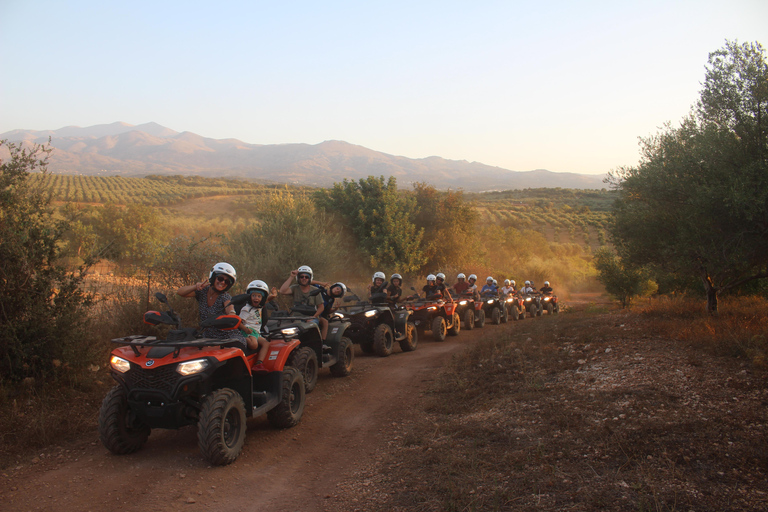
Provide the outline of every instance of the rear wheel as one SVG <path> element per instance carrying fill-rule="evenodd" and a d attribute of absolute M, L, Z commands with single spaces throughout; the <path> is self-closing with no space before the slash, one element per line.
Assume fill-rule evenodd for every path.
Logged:
<path fill-rule="evenodd" d="M 302 375 L 304 382 L 306 393 L 311 393 L 317 384 L 319 369 L 319 365 L 315 351 L 309 347 L 300 347 L 292 352 L 289 356 L 286 364 L 297 369 Z"/>
<path fill-rule="evenodd" d="M 274 408 L 267 412 L 268 420 L 273 427 L 280 428 L 287 428 L 295 426 L 302 417 L 305 405 L 305 384 L 301 373 L 293 367 L 285 367 L 283 371 L 281 386 L 281 402 Z"/>
<path fill-rule="evenodd" d="M 467 330 L 471 330 L 474 328 L 475 320 L 475 313 L 473 309 L 469 309 L 464 313 L 463 328 Z"/>
<path fill-rule="evenodd" d="M 486 318 L 485 312 L 484 309 L 480 309 L 475 311 L 475 326 L 479 328 L 483 328 L 485 324 Z"/>
<path fill-rule="evenodd" d="M 392 330 L 389 325 L 385 323 L 381 323 L 375 328 L 374 335 L 374 340 L 373 347 L 376 354 L 380 357 L 388 357 L 392 352 L 394 341 Z"/>
<path fill-rule="evenodd" d="M 331 374 L 335 377 L 344 377 L 349 375 L 352 370 L 354 355 L 354 350 L 353 345 L 350 339 L 346 337 L 342 337 L 340 341 L 339 350 L 338 348 L 339 357 L 338 361 L 330 367 Z"/>
<path fill-rule="evenodd" d="M 441 342 L 445 340 L 446 335 L 447 331 L 445 321 L 442 316 L 438 316 L 433 319 L 432 324 L 432 335 L 434 340 Z"/>
<path fill-rule="evenodd" d="M 110 390 L 103 400 L 99 414 L 99 435 L 102 442 L 107 449 L 114 454 L 121 455 L 132 453 L 140 449 L 147 440 L 151 429 L 137 418 L 129 406 L 126 393 L 123 387 L 118 385 Z"/>
<path fill-rule="evenodd" d="M 453 336 L 457 336 L 460 332 L 461 324 L 460 317 L 458 313 L 454 313 L 452 317 L 452 324 L 451 328 L 447 330 L 448 334 Z"/>
<path fill-rule="evenodd" d="M 415 325 L 411 322 L 407 322 L 406 327 L 406 335 L 404 339 L 399 342 L 402 351 L 407 352 L 415 350 L 417 346 L 418 342 L 418 331 Z"/>
<path fill-rule="evenodd" d="M 491 320 L 494 325 L 499 325 L 501 321 L 501 315 L 500 311 L 498 307 L 494 306 L 491 315 Z"/>
<path fill-rule="evenodd" d="M 246 432 L 246 417 L 244 403 L 241 396 L 233 390 L 226 388 L 222 388 L 207 396 L 203 402 L 198 421 L 198 439 L 199 447 L 204 457 L 213 465 L 226 465 L 231 463 L 239 456 L 244 444 Z"/>

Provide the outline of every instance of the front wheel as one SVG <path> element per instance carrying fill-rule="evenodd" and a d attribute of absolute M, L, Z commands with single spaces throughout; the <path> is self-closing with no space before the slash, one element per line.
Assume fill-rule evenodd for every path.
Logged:
<path fill-rule="evenodd" d="M 520 318 L 520 313 L 516 305 L 512 305 L 511 307 L 512 313 L 512 318 L 514 321 L 518 321 Z"/>
<path fill-rule="evenodd" d="M 500 313 L 501 317 L 500 319 L 501 323 L 507 323 L 509 318 L 507 309 L 506 304 L 502 303 L 502 308 Z"/>
<path fill-rule="evenodd" d="M 485 312 L 484 309 L 480 309 L 475 311 L 475 326 L 479 328 L 483 328 L 485 324 L 486 318 Z"/>
<path fill-rule="evenodd" d="M 535 303 L 531 303 L 528 309 L 529 316 L 530 315 L 533 319 L 533 317 L 537 316 L 537 314 L 538 308 L 537 308 Z"/>
<path fill-rule="evenodd" d="M 335 377 L 345 377 L 350 375 L 353 366 L 354 352 L 354 348 L 350 339 L 346 337 L 342 337 L 338 349 L 338 359 L 336 363 L 330 367 L 331 374 Z"/>
<path fill-rule="evenodd" d="M 433 319 L 432 324 L 432 335 L 434 340 L 440 342 L 444 341 L 446 336 L 447 331 L 445 321 L 442 316 L 438 316 Z"/>
<path fill-rule="evenodd" d="M 244 403 L 241 396 L 233 390 L 226 388 L 222 388 L 205 397 L 199 416 L 198 427 L 198 443 L 202 454 L 211 464 L 219 466 L 230 464 L 239 456 L 244 444 L 246 432 L 246 417 Z"/>
<path fill-rule="evenodd" d="M 453 336 L 457 336 L 459 334 L 461 327 L 461 322 L 460 317 L 458 313 L 454 313 L 452 316 L 452 323 L 451 328 L 447 331 L 449 335 Z"/>
<path fill-rule="evenodd" d="M 475 320 L 475 315 L 474 310 L 469 309 L 464 313 L 463 328 L 467 330 L 471 330 L 474 328 Z"/>
<path fill-rule="evenodd" d="M 494 306 L 493 310 L 491 314 L 491 320 L 494 325 L 499 325 L 501 322 L 501 314 L 499 308 Z"/>
<path fill-rule="evenodd" d="M 553 314 L 554 310 L 554 308 L 552 304 L 547 302 L 546 309 L 549 315 Z"/>
<path fill-rule="evenodd" d="M 295 426 L 300 420 L 304 412 L 306 394 L 305 393 L 305 384 L 301 373 L 296 369 L 292 367 L 285 367 L 282 373 L 281 390 L 281 402 L 275 407 L 267 412 L 268 421 L 276 428 L 289 428 Z"/>
<path fill-rule="evenodd" d="M 302 374 L 305 387 L 306 393 L 311 393 L 316 386 L 318 378 L 319 366 L 315 351 L 309 347 L 302 347 L 293 351 L 289 356 L 286 364 L 298 370 Z"/>
<path fill-rule="evenodd" d="M 140 449 L 148 439 L 151 429 L 137 418 L 129 406 L 126 393 L 123 387 L 118 385 L 110 390 L 103 400 L 99 414 L 98 422 L 100 440 L 109 451 L 117 455 L 122 455 L 132 453 Z"/>
<path fill-rule="evenodd" d="M 406 335 L 404 339 L 399 342 L 402 351 L 407 352 L 415 350 L 417 346 L 418 342 L 418 331 L 416 327 L 413 322 L 407 322 L 406 327 Z"/>
<path fill-rule="evenodd" d="M 394 341 L 392 330 L 388 324 L 382 323 L 375 328 L 374 335 L 374 342 L 373 346 L 376 353 L 379 357 L 388 357 L 392 352 Z"/>

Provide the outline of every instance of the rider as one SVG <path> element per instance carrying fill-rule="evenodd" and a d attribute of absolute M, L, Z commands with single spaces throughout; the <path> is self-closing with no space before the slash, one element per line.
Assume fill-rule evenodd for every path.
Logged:
<path fill-rule="evenodd" d="M 263 362 L 267 355 L 269 347 L 269 341 L 265 338 L 261 336 L 261 330 L 267 319 L 267 314 L 264 308 L 267 301 L 274 300 L 277 296 L 277 289 L 273 287 L 271 293 L 265 281 L 260 280 L 254 280 L 247 286 L 246 293 L 249 297 L 249 301 L 242 308 L 239 315 L 243 321 L 241 323 L 240 330 L 246 333 L 248 349 L 258 350 L 258 356 L 253 368 L 255 370 L 266 370 L 263 366 Z"/>
<path fill-rule="evenodd" d="M 494 284 L 494 280 L 492 276 L 487 276 L 486 283 L 481 290 L 481 295 L 485 296 L 490 295 L 494 295 L 498 293 L 498 289 Z"/>
<path fill-rule="evenodd" d="M 328 324 L 327 320 L 321 316 L 324 309 L 323 298 L 318 294 L 311 294 L 313 287 L 311 287 L 313 274 L 311 267 L 304 265 L 296 269 L 291 271 L 290 275 L 280 288 L 279 293 L 285 295 L 293 295 L 293 300 L 295 305 L 306 305 L 314 307 L 316 310 L 312 318 L 317 320 L 320 326 L 322 340 L 326 339 Z M 290 283 L 295 279 L 297 283 Z M 325 284 L 316 282 L 315 284 Z"/>
<path fill-rule="evenodd" d="M 232 315 L 236 312 L 228 292 L 236 281 L 236 272 L 233 266 L 225 262 L 219 262 L 214 265 L 209 273 L 208 281 L 202 281 L 194 284 L 181 287 L 175 292 L 180 296 L 187 298 L 194 298 L 198 301 L 200 322 L 226 314 Z M 224 331 L 214 327 L 207 327 L 202 330 L 202 336 L 219 339 L 232 338 L 242 342 L 243 349 L 247 346 L 245 338 L 239 331 Z"/>
<path fill-rule="evenodd" d="M 465 280 L 465 274 L 460 272 L 457 276 L 457 282 L 453 286 L 453 290 L 459 295 L 466 291 L 470 286 Z"/>
<path fill-rule="evenodd" d="M 502 287 L 501 292 L 502 295 L 506 296 L 506 295 L 514 293 L 514 289 L 511 285 L 511 283 L 509 279 L 505 279 L 504 283 L 504 287 Z"/>
<path fill-rule="evenodd" d="M 327 321 L 330 319 L 330 315 L 333 313 L 335 304 L 337 298 L 342 298 L 345 293 L 346 293 L 347 289 L 344 283 L 340 282 L 336 282 L 327 289 L 319 285 L 314 285 L 320 289 L 320 295 L 323 301 L 323 310 L 321 316 L 321 318 Z"/>
<path fill-rule="evenodd" d="M 426 277 L 427 283 L 422 289 L 425 293 L 426 299 L 438 299 L 442 297 L 442 292 L 438 288 L 436 281 L 436 275 L 430 274 Z"/>
<path fill-rule="evenodd" d="M 436 274 L 436 278 L 437 288 L 440 290 L 442 298 L 449 301 L 449 302 L 453 302 L 453 299 L 448 289 L 445 284 L 445 274 L 440 272 Z"/>
<path fill-rule="evenodd" d="M 516 284 L 515 280 L 511 279 L 510 282 L 510 286 L 511 286 L 513 290 L 512 292 L 513 294 L 517 292 L 516 285 Z"/>
<path fill-rule="evenodd" d="M 372 282 L 367 287 L 369 294 L 369 299 L 376 294 L 386 293 L 386 289 L 385 274 L 380 271 L 373 273 Z"/>
<path fill-rule="evenodd" d="M 474 274 L 470 274 L 468 278 L 468 287 L 466 290 L 466 294 L 471 294 L 473 298 L 478 299 L 479 295 L 476 283 L 478 277 Z"/>
<path fill-rule="evenodd" d="M 547 295 L 551 294 L 553 290 L 550 285 L 550 281 L 545 281 L 544 283 L 544 287 L 541 288 L 540 291 L 542 294 Z"/>
<path fill-rule="evenodd" d="M 390 283 L 386 290 L 388 297 L 388 301 L 392 304 L 397 303 L 400 299 L 402 295 L 402 276 L 398 273 L 393 273 L 390 279 Z"/>
<path fill-rule="evenodd" d="M 531 281 L 526 280 L 524 286 L 521 290 L 523 294 L 531 294 L 535 292 L 535 290 L 532 286 L 532 285 Z"/>

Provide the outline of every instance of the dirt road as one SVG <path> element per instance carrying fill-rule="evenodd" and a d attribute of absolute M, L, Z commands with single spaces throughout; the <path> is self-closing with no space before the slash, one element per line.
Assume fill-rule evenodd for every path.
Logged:
<path fill-rule="evenodd" d="M 281 431 L 272 429 L 264 418 L 249 419 L 246 442 L 242 455 L 229 467 L 209 467 L 198 451 L 195 429 L 188 427 L 178 431 L 154 431 L 143 449 L 129 456 L 112 456 L 99 442 L 95 424 L 81 443 L 53 448 L 2 472 L 0 483 L 0 509 L 20 511 L 94 511 L 117 510 L 131 511 L 206 510 L 229 511 L 318 511 L 335 510 L 334 501 L 339 483 L 354 477 L 356 469 L 367 463 L 392 437 L 397 425 L 411 414 L 418 414 L 418 398 L 445 362 L 482 335 L 512 327 L 508 324 L 463 332 L 440 343 L 423 338 L 415 352 L 402 354 L 398 349 L 388 358 L 362 355 L 358 347 L 352 376 L 340 379 L 332 378 L 327 370 L 322 370 L 317 388 L 309 395 L 303 419 L 296 428 Z"/>

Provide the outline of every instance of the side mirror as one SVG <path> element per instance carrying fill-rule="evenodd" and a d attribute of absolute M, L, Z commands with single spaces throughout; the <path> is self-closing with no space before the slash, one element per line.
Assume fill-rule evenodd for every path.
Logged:
<path fill-rule="evenodd" d="M 201 327 L 214 327 L 223 330 L 234 330 L 238 328 L 241 322 L 241 318 L 236 315 L 222 315 L 215 318 L 209 318 L 200 323 Z"/>
<path fill-rule="evenodd" d="M 162 304 L 167 304 L 167 299 L 166 295 L 160 292 L 156 292 L 155 296 L 159 302 L 164 303 Z"/>
<path fill-rule="evenodd" d="M 161 324 L 172 325 L 177 325 L 177 321 L 168 314 L 169 313 L 154 311 L 148 311 L 144 313 L 143 319 L 144 323 L 151 325 L 157 325 Z"/>

